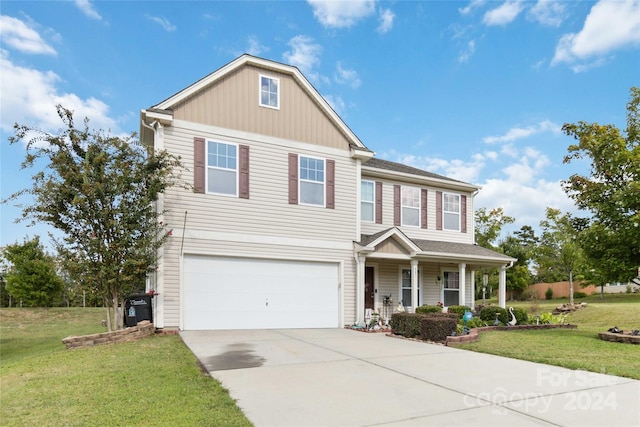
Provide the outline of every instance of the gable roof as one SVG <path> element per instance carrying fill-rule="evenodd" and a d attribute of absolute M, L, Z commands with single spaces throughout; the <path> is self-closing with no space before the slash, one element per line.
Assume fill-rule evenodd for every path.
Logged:
<path fill-rule="evenodd" d="M 232 73 L 241 67 L 249 65 L 290 75 L 320 107 L 334 124 L 347 138 L 351 147 L 358 151 L 369 153 L 368 158 L 372 153 L 360 140 L 339 116 L 331 106 L 319 93 L 300 71 L 297 67 L 253 56 L 248 54 L 244 54 L 213 72 L 155 105 L 143 111 L 143 116 L 155 113 L 164 112 L 170 114 L 173 107 L 217 81 Z"/>

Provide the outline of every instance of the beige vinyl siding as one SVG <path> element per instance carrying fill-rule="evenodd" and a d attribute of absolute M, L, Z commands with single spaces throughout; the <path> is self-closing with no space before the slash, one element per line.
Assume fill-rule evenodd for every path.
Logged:
<path fill-rule="evenodd" d="M 225 141 L 240 142 L 250 147 L 250 198 L 246 199 L 210 194 L 196 194 L 189 190 L 175 187 L 167 191 L 164 207 L 170 211 L 165 216 L 165 221 L 172 227 L 181 227 L 185 209 L 188 213 L 187 221 L 189 229 L 245 233 L 350 242 L 357 237 L 356 226 L 357 202 L 353 196 L 356 192 L 357 180 L 356 161 L 349 158 L 346 151 L 341 157 L 338 150 L 328 151 L 305 144 L 293 144 L 290 148 L 256 141 L 231 139 L 218 135 L 202 133 L 172 127 L 165 130 L 165 148 L 179 155 L 187 168 L 193 171 L 193 137 L 197 136 Z M 335 160 L 335 210 L 316 206 L 292 205 L 288 203 L 288 152 Z M 184 178 L 188 183 L 192 178 L 192 173 L 185 173 Z"/>
<path fill-rule="evenodd" d="M 184 120 L 291 140 L 300 141 L 348 150 L 349 146 L 348 139 L 323 111 L 316 102 L 296 81 L 291 75 L 263 69 L 251 65 L 247 65 L 231 73 L 173 107 L 173 119 Z M 259 107 L 259 74 L 280 79 L 280 109 Z"/>
<path fill-rule="evenodd" d="M 419 186 L 419 188 L 428 190 L 427 199 L 427 229 L 416 227 L 399 226 L 398 228 L 410 238 L 418 239 L 444 241 L 474 244 L 473 224 L 474 218 L 472 194 L 448 191 L 455 194 L 467 195 L 467 210 L 466 214 L 467 226 L 467 233 L 449 231 L 445 230 L 436 230 L 436 191 L 444 191 L 439 188 L 428 186 Z M 378 224 L 363 222 L 361 224 L 361 234 L 370 235 L 389 228 L 394 227 L 394 202 L 393 185 L 407 185 L 416 187 L 416 184 L 405 184 L 399 181 L 384 180 L 383 183 L 382 195 L 383 205 L 383 224 Z M 374 179 L 363 176 L 362 179 Z"/>

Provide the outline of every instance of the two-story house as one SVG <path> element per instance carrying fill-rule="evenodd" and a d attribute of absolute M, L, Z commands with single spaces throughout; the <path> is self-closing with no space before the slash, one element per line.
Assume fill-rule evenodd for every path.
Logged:
<path fill-rule="evenodd" d="M 169 98 L 141 112 L 141 140 L 152 150 L 167 150 L 180 156 L 189 173 L 190 188 L 175 185 L 157 202 L 164 221 L 173 232 L 159 255 L 159 268 L 147 285 L 156 291 L 154 321 L 158 328 L 207 329 L 319 328 L 340 327 L 364 320 L 368 309 L 379 311 L 395 309 L 399 302 L 410 311 L 420 304 L 474 304 L 474 272 L 485 267 L 501 267 L 500 284 L 504 300 L 505 270 L 514 259 L 474 245 L 473 199 L 480 187 L 374 157 L 374 153 L 364 145 L 297 68 L 245 54 Z"/>

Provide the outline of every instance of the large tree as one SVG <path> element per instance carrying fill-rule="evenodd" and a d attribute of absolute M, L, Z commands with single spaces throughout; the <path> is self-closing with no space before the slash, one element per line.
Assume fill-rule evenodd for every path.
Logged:
<path fill-rule="evenodd" d="M 475 241 L 477 245 L 490 249 L 495 250 L 496 248 L 494 244 L 500 236 L 502 229 L 505 225 L 513 223 L 515 219 L 505 214 L 502 206 L 489 211 L 485 208 L 480 208 L 475 211 Z"/>
<path fill-rule="evenodd" d="M 579 122 L 575 124 L 564 124 L 563 131 L 574 138 L 579 142 L 570 146 L 564 159 L 565 163 L 584 158 L 591 160 L 590 176 L 575 174 L 563 183 L 564 189 L 580 208 L 592 212 L 591 223 L 580 236 L 580 243 L 595 270 L 595 276 L 609 282 L 626 282 L 635 277 L 640 266 L 640 88 L 633 86 L 627 109 L 627 127 L 625 133 L 612 125 L 600 125 L 596 123 Z"/>
<path fill-rule="evenodd" d="M 22 168 L 31 168 L 37 158 L 46 163 L 46 168 L 34 174 L 32 187 L 12 195 L 10 199 L 16 199 L 26 192 L 34 198 L 23 210 L 23 217 L 47 223 L 62 232 L 62 238 L 54 241 L 70 279 L 82 283 L 85 288 L 94 288 L 99 291 L 107 308 L 109 330 L 122 327 L 122 318 L 116 315 L 118 306 L 130 292 L 144 289 L 145 276 L 155 268 L 158 250 L 168 236 L 159 220 L 160 213 L 155 207 L 160 194 L 177 182 L 176 172 L 181 164 L 179 159 L 165 152 L 151 153 L 136 140 L 135 134 L 125 137 L 117 137 L 103 131 L 89 129 L 87 118 L 81 128 L 75 127 L 72 112 L 60 106 L 56 107 L 64 126 L 56 135 L 24 125 L 15 124 L 15 136 L 10 138 L 10 143 L 25 142 L 27 153 Z M 110 305 L 113 309 L 114 323 L 111 322 Z"/>
<path fill-rule="evenodd" d="M 46 307 L 56 305 L 59 301 L 63 286 L 63 282 L 56 272 L 56 265 L 54 257 L 46 253 L 45 248 L 41 245 L 38 235 L 32 239 L 27 239 L 22 243 L 7 244 L 2 250 L 2 257 L 8 265 L 8 270 L 3 277 L 6 282 L 6 291 L 17 301 L 27 306 Z"/>
<path fill-rule="evenodd" d="M 570 304 L 574 304 L 573 297 L 574 290 L 573 281 L 576 273 L 583 273 L 585 266 L 583 252 L 578 242 L 578 235 L 581 230 L 582 219 L 574 217 L 567 213 L 563 214 L 560 210 L 552 208 L 546 208 L 546 218 L 540 222 L 542 233 L 534 257 L 539 278 L 546 282 L 552 282 L 566 280 L 570 281 Z"/>

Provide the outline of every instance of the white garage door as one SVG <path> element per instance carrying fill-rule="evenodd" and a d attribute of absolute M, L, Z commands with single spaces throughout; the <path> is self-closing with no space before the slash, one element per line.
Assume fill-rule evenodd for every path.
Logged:
<path fill-rule="evenodd" d="M 303 328 L 316 328 L 339 327 L 339 279 L 338 263 L 326 263 L 199 256 L 187 256 L 184 260 L 184 330 Z"/>

